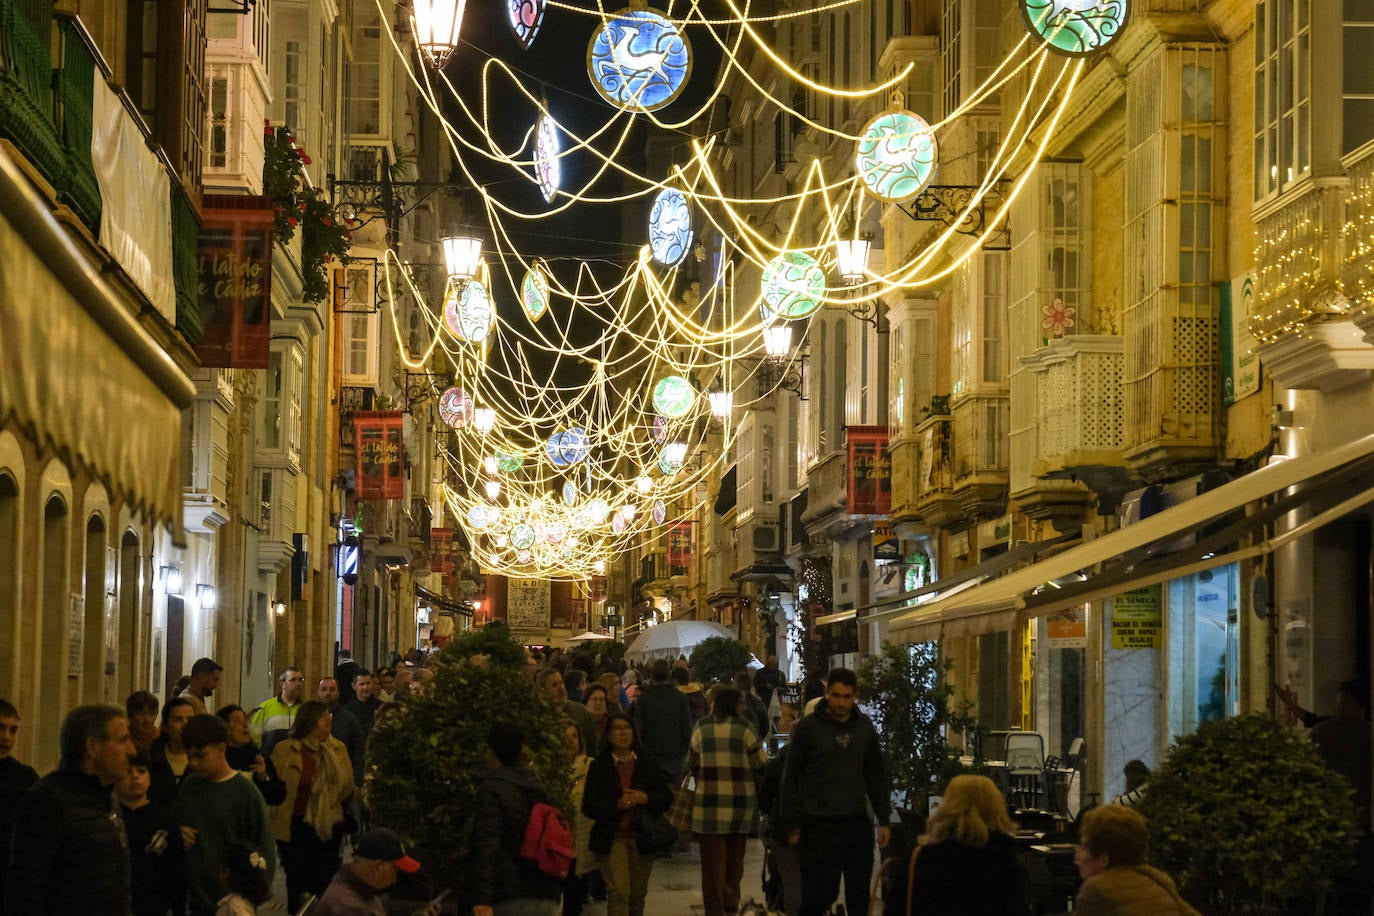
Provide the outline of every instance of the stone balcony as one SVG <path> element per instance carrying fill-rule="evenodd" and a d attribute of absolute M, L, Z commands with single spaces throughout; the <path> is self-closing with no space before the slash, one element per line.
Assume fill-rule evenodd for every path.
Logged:
<path fill-rule="evenodd" d="M 802 523 L 810 534 L 822 533 L 833 534 L 829 529 L 839 520 L 844 518 L 847 501 L 847 452 L 843 449 L 837 449 L 810 466 L 807 471 L 808 505 L 802 516 Z"/>
<path fill-rule="evenodd" d="M 931 415 L 916 427 L 914 432 L 919 452 L 915 483 L 915 514 L 927 525 L 934 527 L 946 527 L 962 521 L 966 511 L 954 487 L 954 471 L 952 417 L 945 414 Z"/>

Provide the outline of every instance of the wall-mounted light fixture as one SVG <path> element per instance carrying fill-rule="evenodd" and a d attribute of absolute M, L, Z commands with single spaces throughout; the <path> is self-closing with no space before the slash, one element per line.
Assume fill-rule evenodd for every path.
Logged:
<path fill-rule="evenodd" d="M 279 599 L 274 605 L 274 612 L 276 617 L 284 617 L 286 613 L 287 607 L 286 603 Z"/>
<path fill-rule="evenodd" d="M 161 566 L 164 595 L 180 597 L 183 592 L 182 572 L 180 566 L 174 565 Z"/>
<path fill-rule="evenodd" d="M 210 611 L 215 609 L 216 605 L 216 591 L 213 585 L 205 584 L 198 584 L 196 587 L 196 597 L 201 610 Z"/>

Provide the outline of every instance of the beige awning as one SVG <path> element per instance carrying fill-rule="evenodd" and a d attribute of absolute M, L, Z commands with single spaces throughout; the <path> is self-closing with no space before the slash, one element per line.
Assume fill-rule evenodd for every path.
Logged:
<path fill-rule="evenodd" d="M 182 542 L 181 409 L 191 403 L 195 392 L 191 381 L 135 320 L 61 226 L 6 152 L 0 150 L 0 291 L 0 427 L 14 427 L 73 467 L 83 468 L 113 496 L 171 527 L 176 541 Z"/>
<path fill-rule="evenodd" d="M 1021 620 L 1047 615 L 1064 608 L 1269 553 L 1374 500 L 1374 435 L 1329 450 L 1269 465 L 1158 514 L 966 591 L 930 602 L 892 621 L 893 636 L 906 642 L 1006 628 Z M 1292 527 L 1266 535 L 1266 526 L 1277 525 L 1284 514 L 1311 504 L 1331 506 Z M 1180 538 L 1211 528 L 1219 530 L 1199 535 L 1184 547 L 1175 547 Z"/>

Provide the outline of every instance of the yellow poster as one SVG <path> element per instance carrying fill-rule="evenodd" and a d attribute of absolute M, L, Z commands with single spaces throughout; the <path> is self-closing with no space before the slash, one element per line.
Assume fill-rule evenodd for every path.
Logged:
<path fill-rule="evenodd" d="M 1115 597 L 1112 604 L 1111 628 L 1113 649 L 1159 649 L 1161 644 L 1162 617 L 1161 613 L 1162 587 L 1157 584 L 1124 593 Z"/>

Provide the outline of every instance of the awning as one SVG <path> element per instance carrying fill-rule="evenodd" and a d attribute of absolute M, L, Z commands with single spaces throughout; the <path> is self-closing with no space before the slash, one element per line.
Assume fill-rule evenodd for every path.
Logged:
<path fill-rule="evenodd" d="M 115 498 L 171 527 L 175 541 L 182 544 L 181 410 L 192 402 L 196 391 L 191 382 L 132 315 L 57 221 L 8 154 L 0 151 L 0 250 L 6 253 L 0 277 L 0 427 L 14 426 L 73 468 L 83 468 Z"/>
<path fill-rule="evenodd" d="M 893 637 L 911 641 L 1005 628 L 1020 620 L 1047 615 L 1060 609 L 1269 553 L 1374 500 L 1374 435 L 1326 451 L 1271 464 L 1179 505 L 977 587 L 926 604 L 892 621 Z M 1333 502 L 1331 506 L 1293 527 L 1266 537 L 1263 530 L 1286 514 L 1311 503 L 1320 506 Z M 1250 507 L 1263 500 L 1274 500 L 1269 504 Z"/>
<path fill-rule="evenodd" d="M 471 617 L 473 613 L 470 606 L 450 599 L 443 595 L 417 584 L 415 590 L 417 597 L 428 602 L 433 607 L 445 612 Z"/>

